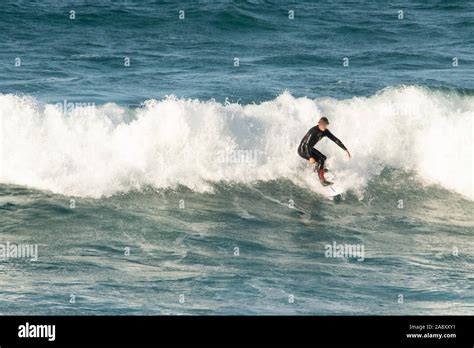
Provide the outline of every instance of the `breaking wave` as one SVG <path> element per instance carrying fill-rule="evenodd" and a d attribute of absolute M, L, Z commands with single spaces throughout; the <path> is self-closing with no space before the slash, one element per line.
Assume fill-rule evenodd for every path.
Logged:
<path fill-rule="evenodd" d="M 354 159 L 348 160 L 336 145 L 326 139 L 316 146 L 328 156 L 327 166 L 337 175 L 339 185 L 362 195 L 369 180 L 388 166 L 411 171 L 425 184 L 437 184 L 473 200 L 473 134 L 474 96 L 454 92 L 434 90 L 417 86 L 398 86 L 385 89 L 372 96 L 338 100 L 330 98 L 309 99 L 305 97 L 296 98 L 289 93 L 283 93 L 275 99 L 258 104 L 245 105 L 185 99 L 170 96 L 162 100 L 147 100 L 138 108 L 129 108 L 110 103 L 98 106 L 83 105 L 63 106 L 43 103 L 30 96 L 0 95 L 0 115 L 2 119 L 0 183 L 27 186 L 73 196 L 101 197 L 146 188 L 172 188 L 182 185 L 198 192 L 211 191 L 215 182 L 235 182 L 247 184 L 257 181 L 288 179 L 296 185 L 319 191 L 310 168 L 297 154 L 297 146 L 307 130 L 323 115 L 329 117 L 331 130 L 351 151 Z"/>

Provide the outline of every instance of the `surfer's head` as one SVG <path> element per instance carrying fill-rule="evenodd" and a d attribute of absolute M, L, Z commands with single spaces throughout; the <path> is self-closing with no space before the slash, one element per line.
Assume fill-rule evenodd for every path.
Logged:
<path fill-rule="evenodd" d="M 319 128 L 323 131 L 326 130 L 326 129 L 329 124 L 329 119 L 328 121 L 327 117 L 321 117 L 318 123 Z"/>

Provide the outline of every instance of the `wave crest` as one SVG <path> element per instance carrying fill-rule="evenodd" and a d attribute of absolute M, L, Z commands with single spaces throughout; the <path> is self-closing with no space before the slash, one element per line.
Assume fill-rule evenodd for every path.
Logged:
<path fill-rule="evenodd" d="M 332 132 L 342 140 L 354 155 L 351 161 L 346 160 L 342 151 L 328 140 L 323 140 L 317 147 L 328 156 L 328 165 L 336 175 L 341 186 L 362 193 L 367 181 L 387 166 L 414 170 L 421 180 L 429 184 L 435 183 L 473 199 L 473 133 L 474 97 L 415 86 L 401 86 L 385 89 L 370 97 L 355 97 L 347 100 L 295 98 L 287 92 L 270 101 L 249 105 L 182 99 L 171 96 L 161 100 L 148 100 L 139 108 L 130 109 L 111 103 L 95 107 L 80 105 L 69 110 L 50 104 L 44 104 L 29 96 L 0 95 L 0 115 L 2 119 L 2 169 L 0 179 L 2 183 L 25 185 L 67 195 L 95 197 L 107 196 L 145 187 L 166 188 L 183 185 L 199 192 L 212 190 L 212 182 L 224 181 L 250 183 L 259 180 L 290 179 L 294 184 L 316 190 L 320 189 L 305 162 L 296 153 L 297 145 L 305 133 L 323 114 L 330 119 Z"/>

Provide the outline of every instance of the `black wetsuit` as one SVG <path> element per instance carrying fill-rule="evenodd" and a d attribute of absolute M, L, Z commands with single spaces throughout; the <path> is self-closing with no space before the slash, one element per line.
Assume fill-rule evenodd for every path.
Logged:
<path fill-rule="evenodd" d="M 327 129 L 325 131 L 321 131 L 318 126 L 315 126 L 310 129 L 304 137 L 301 142 L 298 148 L 298 154 L 302 157 L 309 160 L 310 157 L 313 157 L 318 163 L 320 168 L 322 168 L 326 159 L 326 156 L 314 148 L 315 144 L 321 140 L 325 136 L 329 138 L 344 150 L 347 150 L 343 143 L 336 137 Z"/>

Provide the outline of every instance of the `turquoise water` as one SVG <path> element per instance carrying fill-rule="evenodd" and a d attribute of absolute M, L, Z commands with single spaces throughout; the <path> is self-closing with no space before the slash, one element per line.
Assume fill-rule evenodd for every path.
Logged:
<path fill-rule="evenodd" d="M 0 8 L 0 115 L 2 120 L 0 190 L 0 245 L 36 244 L 39 258 L 0 258 L 0 314 L 295 314 L 342 315 L 385 314 L 474 314 L 473 171 L 474 64 L 473 1 L 392 2 L 385 4 L 369 1 L 352 2 L 202 1 L 193 2 L 151 1 L 45 1 L 39 2 L 5 1 Z M 331 129 L 353 153 L 352 161 L 326 139 L 317 147 L 328 156 L 328 165 L 343 196 L 332 200 L 295 150 L 304 133 L 324 114 L 331 120 Z M 363 256 L 328 257 L 327 248 L 335 244 L 363 247 Z M 349 67 L 343 67 L 343 58 L 349 58 Z M 294 20 L 287 16 L 294 9 Z"/>
<path fill-rule="evenodd" d="M 316 97 L 325 96 L 349 98 L 355 95 L 370 95 L 387 86 L 402 84 L 421 84 L 434 87 L 467 89 L 470 93 L 474 87 L 472 73 L 474 40 L 472 34 L 474 5 L 472 1 L 393 1 L 383 5 L 373 1 L 288 1 L 183 1 L 178 4 L 173 1 L 43 1 L 39 2 L 5 1 L 0 12 L 1 30 L 0 77 L 2 93 L 26 93 L 49 102 L 61 102 L 65 100 L 139 104 L 145 100 L 175 93 L 178 97 L 252 102 L 270 100 L 286 90 L 300 96 Z M 14 68 L 15 57 L 22 58 L 22 69 Z M 459 68 L 452 69 L 452 57 L 459 57 Z M 349 69 L 343 67 L 343 57 L 349 57 Z M 240 68 L 233 67 L 235 57 L 240 58 Z M 130 67 L 124 67 L 124 57 L 130 57 Z M 295 20 L 288 19 L 289 10 L 294 10 Z M 179 10 L 184 10 L 185 20 L 179 20 Z M 397 19 L 399 10 L 404 11 L 404 20 Z M 76 12 L 75 20 L 69 19 L 71 9 Z"/>

